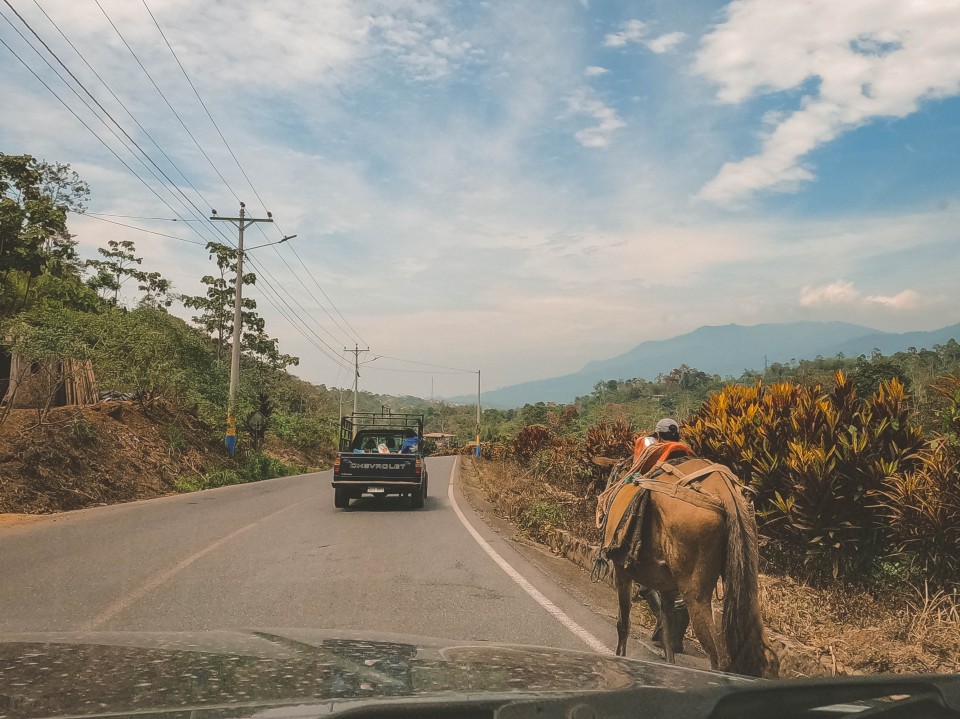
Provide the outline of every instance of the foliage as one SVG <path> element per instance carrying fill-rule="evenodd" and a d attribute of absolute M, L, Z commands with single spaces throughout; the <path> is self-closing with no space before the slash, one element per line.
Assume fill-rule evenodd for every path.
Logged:
<path fill-rule="evenodd" d="M 69 270 L 76 260 L 75 243 L 67 231 L 66 216 L 68 211 L 83 212 L 89 188 L 67 165 L 41 162 L 28 155 L 7 155 L 0 152 L 0 271 L 20 270 L 35 278 L 46 269 Z"/>
<path fill-rule="evenodd" d="M 535 503 L 526 509 L 520 514 L 518 522 L 521 528 L 529 530 L 537 530 L 547 526 L 564 527 L 566 523 L 566 517 L 562 508 L 546 501 L 541 501 Z"/>
<path fill-rule="evenodd" d="M 146 272 L 137 268 L 143 260 L 135 255 L 135 244 L 128 240 L 118 241 L 109 239 L 107 248 L 98 248 L 98 252 L 104 259 L 88 259 L 85 264 L 95 270 L 93 276 L 88 279 L 87 283 L 94 291 L 104 293 L 104 299 L 112 306 L 117 306 L 119 301 L 119 293 L 123 284 L 131 279 L 138 283 L 138 289 L 145 294 L 140 303 L 153 307 L 169 307 L 173 302 L 171 283 L 156 272 Z"/>
<path fill-rule="evenodd" d="M 211 258 L 215 257 L 219 275 L 206 275 L 201 278 L 201 282 L 207 286 L 206 295 L 183 297 L 183 306 L 198 310 L 199 314 L 191 320 L 215 340 L 217 359 L 224 359 L 227 341 L 232 331 L 234 314 L 237 250 L 221 243 L 211 242 L 207 246 Z M 257 331 L 259 318 L 255 311 L 257 306 L 256 301 L 245 296 L 242 300 L 241 315 L 241 326 Z M 252 273 L 244 273 L 242 280 L 244 286 L 256 284 L 256 275 Z"/>
<path fill-rule="evenodd" d="M 337 437 L 335 424 L 329 418 L 321 416 L 280 411 L 275 411 L 271 419 L 271 430 L 275 436 L 299 449 L 306 450 L 322 445 L 333 446 Z"/>
<path fill-rule="evenodd" d="M 252 453 L 240 464 L 233 468 L 222 468 L 194 477 L 181 476 L 177 479 L 175 484 L 177 491 L 182 493 L 233 485 L 260 481 L 303 473 L 305 468 L 287 464 L 271 456 L 261 453 Z"/>
<path fill-rule="evenodd" d="M 882 382 L 874 395 L 860 399 L 852 383 L 842 372 L 837 372 L 831 390 L 783 382 L 767 387 L 760 382 L 750 387 L 730 385 L 711 397 L 683 428 L 683 437 L 699 453 L 728 465 L 744 482 L 756 491 L 761 534 L 774 541 L 784 557 L 802 559 L 803 567 L 813 578 L 856 574 L 873 568 L 884 552 L 882 527 L 873 496 L 883 488 L 887 477 L 907 473 L 917 466 L 916 452 L 923 446 L 921 430 L 911 424 L 911 415 L 903 385 L 895 379 Z"/>
<path fill-rule="evenodd" d="M 548 428 L 540 424 L 535 424 L 526 427 L 518 432 L 512 443 L 512 453 L 515 459 L 523 464 L 529 463 L 540 451 L 556 444 L 557 438 Z"/>
<path fill-rule="evenodd" d="M 960 428 L 960 377 L 952 375 L 940 379 L 933 387 L 947 402 L 940 412 L 941 431 L 919 455 L 920 465 L 915 471 L 888 477 L 880 494 L 879 509 L 887 521 L 888 531 L 897 554 L 906 559 L 937 586 L 960 586 L 960 440 L 956 431 Z"/>

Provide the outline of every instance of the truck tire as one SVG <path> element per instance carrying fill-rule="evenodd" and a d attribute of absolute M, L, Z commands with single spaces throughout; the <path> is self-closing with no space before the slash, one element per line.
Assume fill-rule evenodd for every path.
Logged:
<path fill-rule="evenodd" d="M 411 494 L 411 501 L 412 507 L 418 509 L 424 507 L 426 495 L 426 484 L 424 483 L 418 491 Z"/>
<path fill-rule="evenodd" d="M 349 505 L 350 497 L 346 490 L 341 488 L 335 488 L 335 508 L 347 508 Z"/>

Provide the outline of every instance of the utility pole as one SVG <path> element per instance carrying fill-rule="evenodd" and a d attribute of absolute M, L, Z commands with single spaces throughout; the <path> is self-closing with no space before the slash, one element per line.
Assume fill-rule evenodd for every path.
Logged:
<path fill-rule="evenodd" d="M 481 458 L 481 442 L 480 438 L 481 434 L 481 374 L 480 370 L 477 370 L 478 378 L 478 393 L 477 404 L 476 427 L 476 457 Z"/>
<path fill-rule="evenodd" d="M 362 352 L 370 352 L 369 348 L 360 349 L 356 344 L 354 349 L 344 348 L 343 352 L 352 352 L 355 356 L 355 371 L 353 391 L 353 417 L 355 420 L 358 410 L 358 380 L 360 376 L 359 371 L 359 354 Z"/>
<path fill-rule="evenodd" d="M 245 203 L 240 202 L 239 217 L 220 217 L 215 210 L 211 210 L 210 221 L 231 221 L 238 229 L 238 239 L 234 307 L 234 319 L 229 390 L 228 412 L 226 442 L 232 455 L 236 444 L 236 430 L 234 414 L 239 376 L 239 368 L 242 314 L 243 263 L 244 255 L 244 229 L 258 222 L 273 223 L 272 214 L 267 211 L 267 218 L 254 218 L 246 216 Z M 284 237 L 277 242 L 269 243 L 257 247 L 281 243 L 293 238 L 296 235 Z"/>

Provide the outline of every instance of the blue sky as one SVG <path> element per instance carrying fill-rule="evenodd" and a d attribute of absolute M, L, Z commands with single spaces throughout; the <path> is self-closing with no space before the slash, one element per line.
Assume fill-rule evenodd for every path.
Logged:
<path fill-rule="evenodd" d="M 348 381 L 348 373 L 326 354 L 361 337 L 377 354 L 482 370 L 488 387 L 574 371 L 587 362 L 707 324 L 844 319 L 887 330 L 929 329 L 957 322 L 957 187 L 960 147 L 960 3 L 859 0 L 696 2 L 442 2 L 430 0 L 253 1 L 146 0 L 265 203 L 262 207 L 194 96 L 141 1 L 100 1 L 217 168 L 255 214 L 270 210 L 295 245 L 253 255 L 274 277 L 252 292 L 284 349 L 301 357 L 300 375 L 329 385 Z M 20 14 L 198 205 L 233 214 L 238 202 L 173 116 L 92 0 L 13 0 Z M 173 213 L 124 168 L 5 48 L 0 48 L 0 95 L 17 101 L 0 103 L 0 150 L 69 162 L 92 184 L 91 212 L 165 218 Z M 149 265 L 170 277 L 180 292 L 195 293 L 210 264 L 201 248 L 78 216 L 71 224 L 87 257 L 109 239 L 134 239 Z M 5 21 L 0 35 L 132 165 L 132 154 L 108 134 Z M 431 375 L 387 371 L 417 367 L 383 359 L 362 373 L 365 388 L 429 395 Z M 196 195 L 160 155 L 43 15 L 42 6 L 199 191 Z M 192 233 L 182 222 L 129 220 L 130 224 L 191 239 L 212 237 L 211 227 Z M 436 374 L 433 389 L 440 395 L 469 392 L 471 377 Z M 187 211 L 140 168 L 141 173 L 180 213 Z M 351 327 L 328 305 L 318 286 L 334 301 Z M 5 6 L 0 12 L 24 30 Z"/>

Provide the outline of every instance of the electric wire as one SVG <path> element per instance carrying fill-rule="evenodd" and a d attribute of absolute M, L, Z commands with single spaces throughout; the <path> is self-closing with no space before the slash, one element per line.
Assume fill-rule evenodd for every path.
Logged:
<path fill-rule="evenodd" d="M 148 216 L 142 216 L 121 214 L 92 212 L 88 210 L 83 213 L 84 215 L 102 217 L 112 217 L 141 220 L 162 221 L 168 221 L 173 222 L 182 221 L 193 222 L 198 221 L 192 219 L 188 220 L 184 220 L 180 218 L 175 218 Z"/>
<path fill-rule="evenodd" d="M 178 201 L 181 201 L 175 196 L 178 193 L 199 212 L 199 208 L 187 196 L 179 186 L 170 179 L 170 178 L 139 144 L 102 105 L 97 99 L 65 64 L 62 60 L 49 46 L 37 32 L 22 16 L 11 4 L 8 0 L 2 0 L 13 12 L 21 22 L 73 80 L 103 113 L 120 131 L 135 148 L 139 151 L 140 156 L 130 148 L 111 126 L 106 123 L 103 118 L 97 112 L 58 71 L 50 62 L 23 34 L 5 15 L 1 15 L 4 19 L 14 30 L 21 38 L 38 56 L 58 78 L 84 105 L 117 140 L 120 144 L 138 160 L 144 167 L 164 188 L 168 192 Z M 167 184 L 165 184 L 153 169 L 144 162 L 145 158 L 160 174 L 165 179 Z M 118 155 L 104 142 L 105 146 L 116 156 L 120 159 Z M 167 207 L 171 209 L 175 214 L 179 215 L 168 203 L 164 201 Z M 132 172 L 134 172 L 126 163 L 121 160 L 125 167 Z M 177 192 L 175 193 L 170 191 L 171 186 Z M 159 194 L 154 190 L 150 188 L 159 198 Z M 92 133 L 94 131 L 87 126 Z M 95 135 L 100 139 L 98 135 L 94 132 Z M 64 103 L 69 110 L 70 108 Z M 61 99 L 61 103 L 65 102 Z"/>
<path fill-rule="evenodd" d="M 266 213 L 268 209 L 251 181 L 236 155 L 230 146 L 217 123 L 208 108 L 166 36 L 156 18 L 147 4 L 146 0 L 142 0 L 144 6 L 157 29 L 184 76 L 227 149 L 237 165 L 237 166 Z"/>
<path fill-rule="evenodd" d="M 188 239 L 154 231 L 128 224 L 112 220 L 90 213 L 78 213 L 92 219 L 140 231 L 146 233 L 176 240 L 183 242 L 205 246 L 206 243 L 195 240 Z"/>
<path fill-rule="evenodd" d="M 209 109 L 155 16 L 145 0 L 141 0 L 156 28 L 208 118 L 265 212 L 269 211 L 263 199 Z M 312 275 L 295 248 L 291 246 L 290 248 L 325 299 L 350 329 L 355 337 L 365 344 L 367 344 L 346 319 L 341 312 Z M 345 335 L 351 335 L 310 291 L 296 272 L 291 268 L 277 248 L 274 249 L 277 254 L 318 306 Z M 332 338 L 339 342 L 342 341 L 317 323 Z M 266 231 L 258 225 L 257 228 L 266 239 Z M 280 236 L 285 236 L 279 225 L 275 224 Z"/>
<path fill-rule="evenodd" d="M 145 157 L 158 169 L 169 184 L 174 186 L 183 196 L 193 207 L 197 213 L 202 215 L 202 213 L 198 207 L 188 198 L 182 192 L 173 182 L 166 174 L 149 156 L 139 145 L 124 129 L 116 120 L 89 91 L 79 80 L 74 74 L 52 50 L 49 46 L 39 35 L 12 6 L 8 1 L 9 0 L 4 0 L 5 4 L 9 7 L 20 20 L 37 39 L 44 47 L 57 61 L 64 69 L 68 74 L 84 91 L 110 120 L 114 123 L 121 132 L 129 139 L 132 144 L 134 144 L 143 156 Z M 56 97 L 84 126 L 89 131 L 97 137 L 101 142 L 101 143 L 105 145 L 124 166 L 151 190 L 154 194 L 158 196 L 158 199 L 161 199 L 167 206 L 173 212 L 179 216 L 179 213 L 172 208 L 165 200 L 156 193 L 156 191 L 137 174 L 108 144 L 104 142 L 96 132 L 85 122 L 67 104 L 46 82 L 35 73 L 20 56 L 4 41 L 4 46 L 13 53 L 22 64 Z M 121 139 L 111 127 L 104 122 L 103 118 L 98 115 L 94 109 L 85 101 L 83 97 L 79 95 L 74 88 L 70 86 L 49 62 L 37 51 L 35 47 L 33 47 L 22 33 L 14 26 L 6 16 L 2 16 L 20 36 L 22 40 L 30 46 L 55 74 L 57 74 L 58 78 L 81 100 L 90 112 L 94 114 L 94 115 L 114 136 L 128 151 L 131 151 L 129 146 L 126 146 Z M 282 301 L 286 306 L 298 319 L 303 325 L 310 329 L 311 333 L 315 336 L 322 342 L 324 346 L 328 347 L 333 353 L 337 352 L 330 345 L 325 342 L 311 329 L 307 326 L 302 317 L 294 311 L 292 309 L 289 304 L 280 296 L 279 292 L 274 291 L 273 296 L 267 300 L 273 305 L 275 309 L 276 309 L 283 314 L 284 318 L 292 325 L 297 325 L 278 307 L 278 301 Z M 184 240 L 184 238 L 180 238 L 170 235 L 166 235 L 163 233 L 159 233 L 130 225 L 115 222 L 112 224 L 117 224 L 134 229 L 156 235 L 163 236 L 182 241 L 190 242 L 194 244 L 205 244 L 190 240 Z M 320 347 L 316 345 L 316 342 L 311 341 L 311 345 L 312 344 L 327 357 L 339 365 L 343 364 L 343 358 L 339 357 L 329 354 Z M 256 267 L 261 271 L 261 274 L 271 279 L 282 289 L 286 291 L 275 277 L 264 268 L 260 267 Z M 162 181 L 149 167 L 144 164 L 142 159 L 134 153 L 134 155 L 154 177 L 157 181 L 162 183 Z M 44 11 L 44 13 L 51 21 L 64 37 L 74 50 L 78 52 L 78 55 L 81 55 L 81 59 L 84 59 L 80 53 L 76 49 L 66 36 L 62 33 L 53 21 Z M 174 167 L 177 167 L 170 159 L 155 140 L 151 136 L 151 139 L 161 152 Z M 214 226 L 214 230 L 215 228 L 223 238 L 227 240 L 230 245 L 234 245 L 233 244 L 232 240 L 221 231 L 219 227 Z M 130 114 L 132 119 L 142 128 L 142 127 L 133 115 L 127 110 L 128 114 Z M 194 188 L 193 188 L 197 193 L 201 199 L 205 201 L 201 193 Z M 116 97 L 116 96 L 105 82 L 104 83 L 105 87 Z M 187 179 L 183 172 L 176 168 L 184 178 L 185 180 Z M 96 219 L 103 219 L 103 221 L 109 221 L 102 218 L 91 215 Z M 92 70 L 97 74 L 95 70 L 87 63 L 88 67 Z M 179 220 L 187 222 L 184 218 L 180 217 Z M 268 286 L 269 282 L 265 280 L 264 284 Z M 164 185 L 165 189 L 169 192 L 169 188 Z M 321 329 L 325 329 L 321 325 L 317 324 Z M 99 79 L 103 82 L 102 78 L 98 75 L 97 75 Z M 309 336 L 305 335 L 308 340 L 310 340 Z M 143 68 L 145 73 L 147 69 Z M 160 89 L 157 87 L 158 93 Z M 252 260 L 250 264 L 254 264 Z M 42 7 L 39 8 L 43 11 Z M 299 307 L 303 310 L 302 306 Z M 123 109 L 126 109 L 125 105 Z M 173 110 L 172 106 L 170 110 Z M 192 183 L 190 183 L 192 188 Z M 186 181 L 189 183 L 189 180 Z M 131 52 L 133 54 L 132 49 Z M 175 115 L 176 113 L 174 109 Z M 141 65 L 142 68 L 142 62 Z"/>
<path fill-rule="evenodd" d="M 109 145 L 43 78 L 0 36 L 0 41 L 14 56 L 63 106 L 69 112 L 136 178 L 154 195 L 175 214 L 179 214 L 164 197 L 163 197 L 119 155 L 114 148 Z M 0 13 L 3 18 L 12 26 L 8 18 Z M 36 52 L 35 48 L 30 47 Z"/>
<path fill-rule="evenodd" d="M 0 41 L 32 75 L 52 94 L 56 97 L 59 102 L 92 134 L 115 156 L 117 160 L 155 195 L 165 205 L 170 209 L 173 214 L 177 215 L 180 221 L 188 221 L 175 209 L 148 183 L 116 152 L 116 150 L 106 143 L 100 135 L 90 127 L 88 123 L 81 118 L 57 92 L 35 71 L 29 65 L 11 46 L 0 37 Z M 18 34 L 21 38 L 47 65 L 57 76 L 85 105 L 88 109 L 121 143 L 127 151 L 132 152 L 129 147 L 125 145 L 117 134 L 103 120 L 73 87 L 70 86 L 49 62 L 39 52 L 13 24 L 5 15 L 0 14 L 4 19 Z M 300 329 L 279 306 L 279 301 L 282 301 L 288 307 L 290 306 L 280 297 L 279 293 L 275 293 L 271 296 L 268 296 L 267 300 L 287 321 L 304 335 L 314 346 L 319 351 L 340 366 L 344 365 L 344 361 L 342 357 L 333 356 L 329 354 L 319 346 L 306 335 Z M 55 53 L 53 53 L 42 39 L 16 11 L 7 0 L 3 0 L 14 12 L 24 25 L 28 27 L 49 52 L 56 57 Z M 213 229 L 226 241 L 228 245 L 236 249 L 236 246 L 232 239 L 227 235 L 217 226 L 213 222 L 209 222 Z M 192 206 L 194 210 L 200 217 L 201 222 L 205 220 L 209 221 L 195 204 L 188 198 L 184 194 L 184 199 Z M 255 262 L 251 259 L 251 264 L 261 271 L 261 274 L 265 275 L 282 287 L 278 281 L 264 268 L 257 266 Z M 201 238 L 205 240 L 209 243 L 209 239 L 204 237 L 196 227 L 191 226 L 192 229 L 199 234 Z M 269 295 L 266 291 L 270 283 L 264 279 L 264 284 L 262 288 L 265 293 Z M 68 69 L 67 71 L 82 88 L 82 85 L 71 72 Z M 134 152 L 134 155 L 148 171 L 150 170 Z M 175 185 L 169 177 L 162 173 L 169 183 Z M 306 324 L 299 316 L 294 313 L 303 325 L 306 326 Z M 151 171 L 155 178 L 163 184 L 162 180 Z M 149 157 L 138 145 L 138 149 L 149 159 Z M 119 123 L 111 116 L 111 120 L 119 127 Z M 58 58 L 56 58 L 60 64 L 67 68 Z M 84 88 L 83 88 L 88 95 L 91 94 Z M 165 184 L 163 187 L 169 191 Z M 172 238 L 181 240 L 184 238 Z M 195 243 L 198 244 L 207 244 L 205 243 Z M 136 229 L 143 229 L 141 228 L 133 228 Z M 109 115 L 104 109 L 105 113 Z M 92 99 L 96 102 L 95 98 Z M 96 103 L 101 107 L 100 104 Z"/>
<path fill-rule="evenodd" d="M 476 369 L 472 370 L 447 366 L 400 358 L 377 353 L 377 358 L 381 358 L 418 365 L 445 370 L 450 370 L 456 373 L 466 373 L 475 374 L 479 372 Z"/>
<path fill-rule="evenodd" d="M 94 0 L 102 13 L 136 61 L 173 114 L 204 157 L 239 203 L 239 197 L 230 184 L 213 162 L 161 89 L 155 81 L 104 8 L 98 0 Z"/>
<path fill-rule="evenodd" d="M 181 169 L 167 154 L 153 136 L 143 125 L 99 73 L 91 64 L 39 2 L 34 0 L 34 3 L 60 35 L 74 51 L 80 59 L 127 114 L 173 168 L 198 196 L 201 194 Z M 44 42 L 45 47 L 58 61 L 77 83 L 92 99 L 96 100 L 89 91 L 73 74 Z M 130 137 L 110 114 L 98 103 L 98 105 L 127 137 L 143 152 L 138 143 Z M 21 22 L 30 27 L 21 16 Z M 34 35 L 40 39 L 36 32 L 30 28 Z"/>

